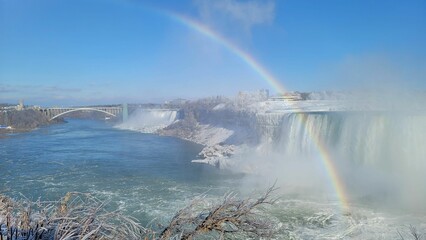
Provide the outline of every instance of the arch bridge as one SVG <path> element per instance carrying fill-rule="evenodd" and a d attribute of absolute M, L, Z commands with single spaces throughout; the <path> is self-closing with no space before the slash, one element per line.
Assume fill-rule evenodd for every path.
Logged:
<path fill-rule="evenodd" d="M 57 108 L 44 108 L 40 109 L 49 119 L 50 121 L 67 114 L 72 112 L 81 111 L 94 111 L 101 112 L 114 117 L 117 117 L 121 115 L 123 116 L 123 119 L 127 118 L 127 105 L 122 105 L 124 106 L 114 107 L 83 107 Z"/>

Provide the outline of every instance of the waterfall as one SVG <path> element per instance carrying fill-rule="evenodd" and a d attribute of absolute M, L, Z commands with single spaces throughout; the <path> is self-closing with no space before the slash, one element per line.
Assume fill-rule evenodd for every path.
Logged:
<path fill-rule="evenodd" d="M 401 170 L 401 167 L 426 167 L 426 148 L 421 146 L 426 142 L 426 114 L 412 113 L 400 113 L 358 112 L 328 112 L 326 113 L 294 113 L 284 114 L 278 128 L 278 133 L 273 137 L 275 142 L 282 152 L 292 155 L 295 154 L 309 154 L 314 152 L 317 145 L 313 139 L 317 139 L 323 143 L 337 158 L 344 158 L 340 161 L 349 161 L 353 164 Z"/>
<path fill-rule="evenodd" d="M 127 120 L 120 124 L 115 127 L 122 129 L 138 131 L 146 133 L 152 133 L 158 130 L 166 127 L 171 124 L 177 120 L 177 110 L 150 109 L 138 109 L 132 113 Z"/>
<path fill-rule="evenodd" d="M 426 179 L 426 119 L 425 112 L 306 112 L 304 113 L 284 113 L 264 114 L 258 117 L 258 131 L 263 140 L 266 151 L 273 152 L 280 157 L 270 161 L 275 169 L 281 169 L 274 172 L 278 177 L 285 177 L 284 175 L 294 174 L 309 178 L 312 173 L 308 168 L 312 169 L 321 164 L 323 156 L 318 148 L 318 141 L 325 146 L 331 159 L 350 194 L 382 201 L 397 202 L 403 202 L 404 206 L 423 206 L 426 199 L 426 190 L 424 186 Z M 294 161 L 300 162 L 303 167 L 287 170 L 294 165 Z M 293 181 L 289 177 L 283 181 Z M 298 176 L 296 183 L 302 181 Z M 267 164 L 265 159 L 261 165 Z M 319 171 L 325 173 L 324 169 Z"/>

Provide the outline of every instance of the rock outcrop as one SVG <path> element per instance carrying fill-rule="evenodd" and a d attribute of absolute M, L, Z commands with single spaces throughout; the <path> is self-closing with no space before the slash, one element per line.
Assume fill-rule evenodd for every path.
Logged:
<path fill-rule="evenodd" d="M 63 122 L 63 119 L 57 119 L 50 121 L 48 117 L 41 112 L 33 109 L 25 109 L 27 110 L 15 111 L 16 110 L 10 111 L 4 111 L 0 112 L 0 125 L 4 126 L 8 126 L 9 128 L 0 129 L 0 132 L 14 132 L 29 131 L 39 127 L 49 125 L 49 124 Z"/>

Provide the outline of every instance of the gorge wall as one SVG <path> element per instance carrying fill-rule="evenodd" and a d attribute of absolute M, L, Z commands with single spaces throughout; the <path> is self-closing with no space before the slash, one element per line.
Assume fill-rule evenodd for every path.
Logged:
<path fill-rule="evenodd" d="M 13 127 L 11 129 L 4 129 L 3 132 L 18 131 L 27 131 L 43 126 L 50 125 L 48 124 L 63 122 L 63 119 L 57 119 L 50 121 L 48 117 L 40 111 L 32 109 L 25 109 L 27 110 L 15 111 L 4 111 L 0 112 L 0 125 Z"/>

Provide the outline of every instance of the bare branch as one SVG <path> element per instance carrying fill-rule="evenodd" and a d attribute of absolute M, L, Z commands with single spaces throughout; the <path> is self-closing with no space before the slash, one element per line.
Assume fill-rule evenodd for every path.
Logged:
<path fill-rule="evenodd" d="M 146 232 L 137 222 L 130 218 L 123 216 L 119 211 L 109 212 L 105 210 L 106 202 L 100 200 L 89 194 L 70 192 L 65 195 L 60 201 L 54 202 L 43 202 L 39 200 L 35 202 L 30 202 L 29 200 L 15 201 L 0 194 L 0 230 L 1 228 L 0 239 L 27 239 L 31 240 L 40 239 L 56 239 L 60 240 L 73 239 L 141 239 Z"/>
<path fill-rule="evenodd" d="M 272 223 L 267 220 L 260 217 L 252 212 L 261 205 L 273 204 L 275 200 L 271 199 L 271 195 L 276 189 L 274 183 L 259 199 L 253 199 L 249 198 L 240 200 L 236 198 L 236 194 L 230 193 L 225 195 L 222 202 L 208 209 L 203 209 L 196 214 L 196 210 L 199 206 L 193 203 L 180 211 L 173 217 L 170 223 L 159 235 L 159 239 L 168 239 L 174 236 L 181 235 L 180 239 L 192 239 L 198 235 L 212 234 L 223 240 L 227 234 L 247 234 L 259 237 L 264 237 L 271 236 L 272 232 Z"/>

